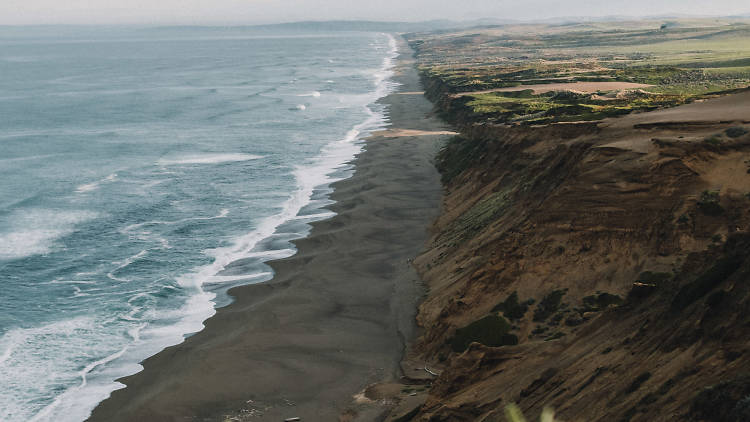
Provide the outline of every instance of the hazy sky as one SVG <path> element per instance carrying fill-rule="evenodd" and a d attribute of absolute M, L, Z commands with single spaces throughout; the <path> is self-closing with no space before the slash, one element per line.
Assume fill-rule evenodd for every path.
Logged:
<path fill-rule="evenodd" d="M 750 0 L 0 0 L 0 24 L 77 23 L 152 23 L 156 24 L 175 23 L 185 24 L 194 23 L 261 23 L 303 20 L 344 19 L 397 20 L 466 19 L 486 17 L 520 19 L 524 20 L 565 16 L 575 16 L 685 14 L 713 15 L 750 14 Z"/>

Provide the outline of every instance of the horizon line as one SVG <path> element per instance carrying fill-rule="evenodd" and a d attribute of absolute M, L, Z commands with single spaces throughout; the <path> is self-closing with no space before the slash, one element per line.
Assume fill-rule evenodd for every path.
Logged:
<path fill-rule="evenodd" d="M 76 23 L 72 22 L 50 23 L 0 23 L 0 27 L 52 27 L 56 26 L 75 27 L 97 27 L 101 26 L 118 27 L 134 26 L 153 27 L 258 27 L 303 24 L 349 23 L 392 24 L 414 25 L 436 23 L 445 23 L 468 24 L 475 22 L 485 22 L 489 25 L 527 24 L 548 24 L 563 21 L 570 23 L 585 23 L 593 20 L 601 21 L 652 20 L 675 19 L 750 19 L 750 10 L 744 13 L 727 15 L 723 14 L 712 15 L 708 14 L 680 14 L 634 15 L 621 14 L 613 15 L 560 16 L 537 19 L 507 18 L 499 18 L 489 17 L 458 19 L 442 18 L 423 20 L 389 20 L 356 18 L 344 19 L 318 19 L 264 22 L 186 22 L 138 22 L 118 23 L 112 22 L 90 23 Z"/>

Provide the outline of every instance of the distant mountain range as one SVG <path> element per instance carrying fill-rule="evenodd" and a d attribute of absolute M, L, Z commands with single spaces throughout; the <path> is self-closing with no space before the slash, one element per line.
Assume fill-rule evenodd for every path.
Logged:
<path fill-rule="evenodd" d="M 248 30 L 298 32 L 361 31 L 370 32 L 374 31 L 391 32 L 416 32 L 466 28 L 470 27 L 518 23 L 518 21 L 503 19 L 477 19 L 464 21 L 444 20 L 436 20 L 417 22 L 393 22 L 358 20 L 314 21 L 304 21 L 272 24 L 252 25 L 202 26 L 162 26 L 155 29 L 168 31 L 181 28 L 202 29 L 208 31 L 231 31 Z"/>
<path fill-rule="evenodd" d="M 6 36 L 13 29 L 33 27 L 40 31 L 71 32 L 78 33 L 96 28 L 100 32 L 102 27 L 106 27 L 109 32 L 127 31 L 136 28 L 149 32 L 173 32 L 187 29 L 209 33 L 266 32 L 323 32 L 338 31 L 391 32 L 402 33 L 435 31 L 508 25 L 529 24 L 566 25 L 581 23 L 614 22 L 648 20 L 709 19 L 750 19 L 750 13 L 737 15 L 720 17 L 716 16 L 702 16 L 679 14 L 640 17 L 617 15 L 595 17 L 589 16 L 571 16 L 532 20 L 521 20 L 489 18 L 466 20 L 433 20 L 417 22 L 400 22 L 357 20 L 307 21 L 252 25 L 229 24 L 225 25 L 163 25 L 159 26 L 143 25 L 16 25 L 0 25 Z"/>
<path fill-rule="evenodd" d="M 314 31 L 318 30 L 325 31 L 337 30 L 350 31 L 373 31 L 396 32 L 414 32 L 444 29 L 450 29 L 483 25 L 500 25 L 514 22 L 509 20 L 489 19 L 481 19 L 479 20 L 462 21 L 444 20 L 435 20 L 420 22 L 391 22 L 369 21 L 307 21 L 254 26 L 254 28 L 261 28 L 274 29 Z"/>
<path fill-rule="evenodd" d="M 750 18 L 750 14 L 721 17 L 698 16 L 677 14 L 641 17 L 629 16 L 604 16 L 600 17 L 582 16 L 561 17 L 528 21 L 505 19 L 486 18 L 469 20 L 434 20 L 418 22 L 396 22 L 357 20 L 307 21 L 256 25 L 198 26 L 165 26 L 154 29 L 170 30 L 188 27 L 192 29 L 201 28 L 207 31 L 232 31 L 247 30 L 295 32 L 344 31 L 367 31 L 398 32 L 402 33 L 457 29 L 478 27 L 497 26 L 513 24 L 549 24 L 554 25 L 593 22 L 607 22 L 645 20 L 668 20 L 711 18 L 722 19 L 745 19 Z"/>

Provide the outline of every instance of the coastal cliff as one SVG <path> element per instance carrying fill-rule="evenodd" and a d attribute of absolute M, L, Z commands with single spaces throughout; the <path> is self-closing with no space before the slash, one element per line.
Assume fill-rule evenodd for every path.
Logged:
<path fill-rule="evenodd" d="M 414 262 L 429 291 L 416 316 L 423 333 L 409 352 L 411 361 L 424 361 L 436 375 L 424 404 L 404 421 L 501 421 L 506 405 L 516 402 L 533 421 L 547 405 L 564 421 L 750 420 L 750 343 L 750 134 L 750 93 L 742 91 L 672 108 L 615 118 L 531 125 L 499 123 L 473 112 L 442 77 L 422 71 L 423 86 L 438 112 L 462 134 L 449 141 L 436 160 L 445 188 L 443 212 L 434 225 L 428 248 Z"/>

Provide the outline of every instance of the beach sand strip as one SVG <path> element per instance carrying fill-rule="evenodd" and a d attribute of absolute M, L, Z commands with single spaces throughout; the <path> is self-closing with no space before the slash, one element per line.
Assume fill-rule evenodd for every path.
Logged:
<path fill-rule="evenodd" d="M 433 161 L 435 154 L 447 137 L 444 124 L 429 115 L 433 106 L 421 95 L 391 95 L 381 101 L 389 104 L 392 126 L 405 130 L 429 132 L 433 134 L 393 138 L 373 137 L 366 142 L 365 150 L 355 161 L 356 173 L 349 179 L 335 183 L 332 197 L 337 203 L 330 208 L 338 214 L 331 219 L 314 223 L 310 236 L 295 242 L 299 251 L 295 256 L 271 263 L 277 275 L 270 282 L 233 288 L 230 292 L 237 300 L 206 321 L 204 330 L 144 361 L 144 371 L 121 380 L 128 387 L 117 391 L 94 410 L 91 421 L 180 421 L 225 420 L 280 421 L 298 416 L 303 421 L 336 421 L 358 392 L 370 384 L 399 378 L 399 363 L 409 341 L 415 337 L 415 309 L 423 293 L 410 260 L 420 252 L 428 238 L 428 225 L 439 215 L 442 189 Z M 408 61 L 401 60 L 395 78 L 403 92 L 421 92 L 418 75 Z M 412 57 L 401 41 L 402 57 Z"/>

